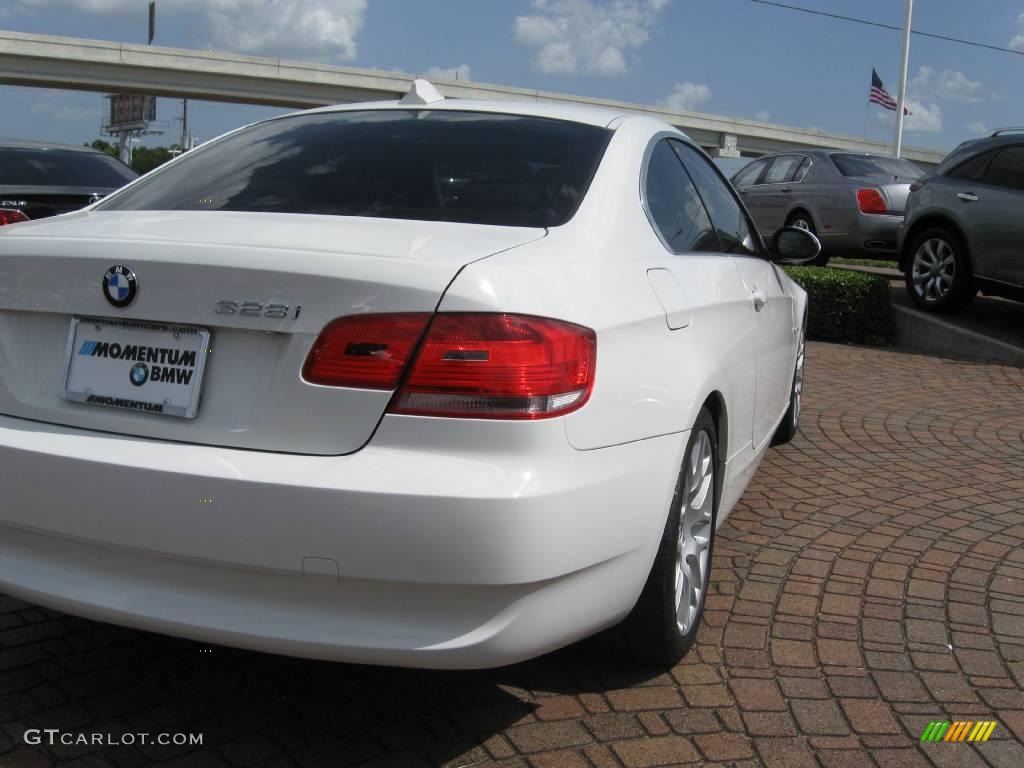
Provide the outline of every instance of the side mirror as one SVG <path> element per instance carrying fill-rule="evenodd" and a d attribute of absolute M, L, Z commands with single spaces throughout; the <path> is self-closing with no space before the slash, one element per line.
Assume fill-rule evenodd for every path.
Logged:
<path fill-rule="evenodd" d="M 787 265 L 793 265 L 806 264 L 815 260 L 821 252 L 821 243 L 815 235 L 804 229 L 796 227 L 783 227 L 776 232 L 769 250 L 771 260 L 776 263 Z"/>

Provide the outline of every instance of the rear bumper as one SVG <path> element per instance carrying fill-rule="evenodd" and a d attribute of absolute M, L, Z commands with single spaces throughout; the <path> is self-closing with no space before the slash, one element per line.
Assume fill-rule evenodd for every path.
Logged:
<path fill-rule="evenodd" d="M 0 510 L 0 591 L 79 615 L 210 642 L 285 654 L 366 663 L 449 668 L 498 666 L 540 654 L 612 625 L 629 611 L 644 584 L 665 519 L 686 435 L 677 434 L 595 451 L 577 451 L 567 444 L 561 419 L 521 425 L 388 416 L 370 446 L 353 455 L 338 457 L 295 456 L 156 442 L 0 418 L 0 466 L 6 498 Z"/>
<path fill-rule="evenodd" d="M 895 257 L 899 252 L 898 237 L 904 219 L 902 215 L 863 214 L 852 210 L 845 218 L 839 218 L 833 228 L 837 233 L 823 233 L 822 241 L 824 250 L 830 255 L 865 255 L 874 254 Z"/>

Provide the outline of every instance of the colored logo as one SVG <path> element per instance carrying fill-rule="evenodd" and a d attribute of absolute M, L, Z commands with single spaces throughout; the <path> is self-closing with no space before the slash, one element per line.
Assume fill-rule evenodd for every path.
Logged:
<path fill-rule="evenodd" d="M 129 306 L 135 299 L 137 291 L 137 278 L 131 269 L 123 265 L 114 265 L 106 272 L 103 278 L 102 285 L 104 294 L 109 303 L 115 307 L 122 308 Z"/>
<path fill-rule="evenodd" d="M 130 370 L 130 380 L 133 385 L 138 387 L 144 385 L 149 378 L 149 371 L 148 366 L 144 363 L 138 362 Z"/>
<path fill-rule="evenodd" d="M 984 742 L 988 740 L 997 725 L 997 721 L 982 721 L 976 722 L 966 721 L 942 722 L 930 722 L 921 737 L 920 742 L 936 742 L 940 741 L 953 742 Z"/>

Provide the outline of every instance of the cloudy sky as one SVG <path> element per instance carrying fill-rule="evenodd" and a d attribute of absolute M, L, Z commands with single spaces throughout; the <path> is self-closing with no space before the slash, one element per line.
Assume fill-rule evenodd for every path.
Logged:
<path fill-rule="evenodd" d="M 854 135 L 890 138 L 893 114 L 875 106 L 865 111 L 871 68 L 876 68 L 895 98 L 900 36 L 892 31 L 796 13 L 746 0 L 297 0 L 158 0 L 157 44 L 386 69 L 557 91 L 751 118 Z M 1020 124 L 1024 57 L 915 36 L 911 59 L 909 144 L 943 148 L 998 126 Z M 0 29 L 145 43 L 147 0 L 0 0 Z M 97 94 L 0 86 L 0 136 L 82 142 L 98 138 L 103 99 Z M 1024 0 L 983 0 L 984 13 L 965 13 L 962 0 L 931 0 L 915 4 L 915 29 L 1024 51 Z M 244 123 L 281 111 L 259 107 L 190 102 L 189 116 L 194 133 L 204 140 Z M 903 3 L 898 0 L 787 0 L 794 4 L 900 26 Z M 147 137 L 148 144 L 170 144 L 180 132 L 180 102 L 160 99 L 157 116 L 170 129 L 167 137 Z"/>

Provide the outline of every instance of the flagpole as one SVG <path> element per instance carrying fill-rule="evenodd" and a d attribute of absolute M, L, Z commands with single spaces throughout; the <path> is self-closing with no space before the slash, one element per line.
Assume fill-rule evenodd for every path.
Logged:
<path fill-rule="evenodd" d="M 905 16 L 900 71 L 900 81 L 898 98 L 894 156 L 900 158 L 902 149 L 902 139 L 907 91 L 907 82 L 908 74 L 913 0 L 905 0 Z"/>

